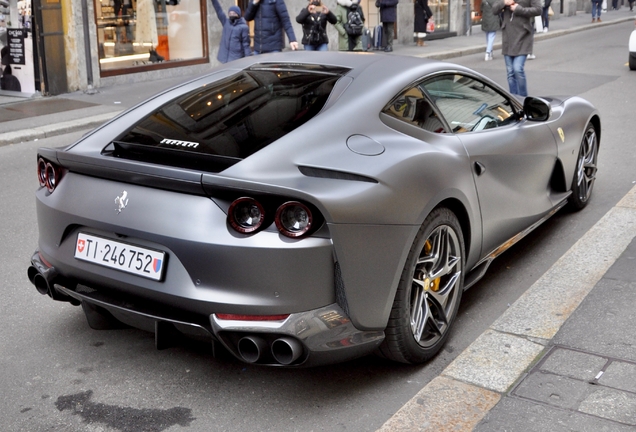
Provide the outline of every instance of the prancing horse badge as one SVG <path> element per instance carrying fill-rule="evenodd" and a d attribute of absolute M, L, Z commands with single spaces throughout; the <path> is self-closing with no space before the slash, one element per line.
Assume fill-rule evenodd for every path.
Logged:
<path fill-rule="evenodd" d="M 121 195 L 116 197 L 115 200 L 116 205 L 117 203 L 117 209 L 116 207 L 117 214 L 121 213 L 121 212 L 127 205 L 128 204 L 127 191 L 124 190 Z"/>

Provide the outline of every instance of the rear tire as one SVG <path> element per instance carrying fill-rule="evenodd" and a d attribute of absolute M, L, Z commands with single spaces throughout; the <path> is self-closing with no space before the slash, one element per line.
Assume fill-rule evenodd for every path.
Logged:
<path fill-rule="evenodd" d="M 630 53 L 629 56 L 629 69 L 632 70 L 636 70 L 636 53 Z"/>
<path fill-rule="evenodd" d="M 575 211 L 585 208 L 591 197 L 593 186 L 596 178 L 598 150 L 598 139 L 594 126 L 588 122 L 581 144 L 578 155 L 571 189 L 572 193 L 568 199 L 568 203 L 570 208 Z"/>
<path fill-rule="evenodd" d="M 444 345 L 457 313 L 463 289 L 464 275 L 464 244 L 462 232 L 457 218 L 448 208 L 438 208 L 428 215 L 417 235 L 409 253 L 396 294 L 387 327 L 385 331 L 386 337 L 379 349 L 379 354 L 388 359 L 404 363 L 413 364 L 423 363 L 433 357 Z"/>

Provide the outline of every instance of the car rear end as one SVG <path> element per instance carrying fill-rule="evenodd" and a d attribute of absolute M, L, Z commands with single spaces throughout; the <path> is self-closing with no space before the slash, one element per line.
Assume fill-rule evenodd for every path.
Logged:
<path fill-rule="evenodd" d="M 40 293 L 81 306 L 93 328 L 107 328 L 118 321 L 156 333 L 157 347 L 166 346 L 173 336 L 181 333 L 215 340 L 246 362 L 273 365 L 310 365 L 346 360 L 372 351 L 383 340 L 383 332 L 357 330 L 347 317 L 339 273 L 328 228 L 316 203 L 299 190 L 271 187 L 267 183 L 223 178 L 223 171 L 238 164 L 309 121 L 321 111 L 341 79 L 348 72 L 346 68 L 257 65 L 242 71 L 225 70 L 155 97 L 64 150 L 39 149 L 37 164 L 40 187 L 36 193 L 40 248 L 34 253 L 27 275 Z"/>

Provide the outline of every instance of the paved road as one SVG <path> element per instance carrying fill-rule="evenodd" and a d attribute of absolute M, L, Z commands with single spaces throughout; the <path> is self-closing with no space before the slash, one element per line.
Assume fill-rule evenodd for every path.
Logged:
<path fill-rule="evenodd" d="M 636 94 L 636 75 L 626 70 L 626 41 L 634 24 L 628 23 L 540 42 L 535 51 L 538 59 L 527 63 L 530 91 L 539 94 L 579 93 L 597 105 L 604 116 L 599 178 L 591 205 L 581 214 L 559 214 L 495 262 L 486 278 L 465 294 L 456 327 L 444 351 L 426 366 L 412 367 L 392 364 L 370 357 L 335 366 L 301 370 L 250 367 L 229 359 L 214 359 L 205 346 L 185 346 L 156 352 L 153 335 L 136 330 L 96 331 L 89 329 L 79 308 L 53 302 L 37 294 L 25 277 L 28 258 L 36 246 L 37 238 L 33 192 L 37 186 L 35 175 L 35 149 L 40 146 L 59 146 L 73 141 L 80 133 L 0 148 L 1 207 L 0 252 L 4 298 L 0 310 L 0 420 L 4 431 L 95 431 L 182 430 L 205 431 L 265 430 L 294 431 L 367 431 L 377 429 L 472 342 L 632 187 L 636 157 L 628 133 L 635 106 L 628 96 Z M 501 57 L 487 64 L 481 54 L 454 60 L 476 69 L 505 84 L 504 67 Z"/>

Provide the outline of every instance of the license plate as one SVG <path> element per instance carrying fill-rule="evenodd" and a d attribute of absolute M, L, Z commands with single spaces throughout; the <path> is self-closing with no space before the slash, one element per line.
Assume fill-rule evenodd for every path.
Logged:
<path fill-rule="evenodd" d="M 163 276 L 163 270 L 165 266 L 165 253 L 160 251 L 153 250 L 96 236 L 83 233 L 78 233 L 74 257 L 78 259 L 90 262 L 99 265 L 130 273 L 155 280 L 161 280 Z"/>

